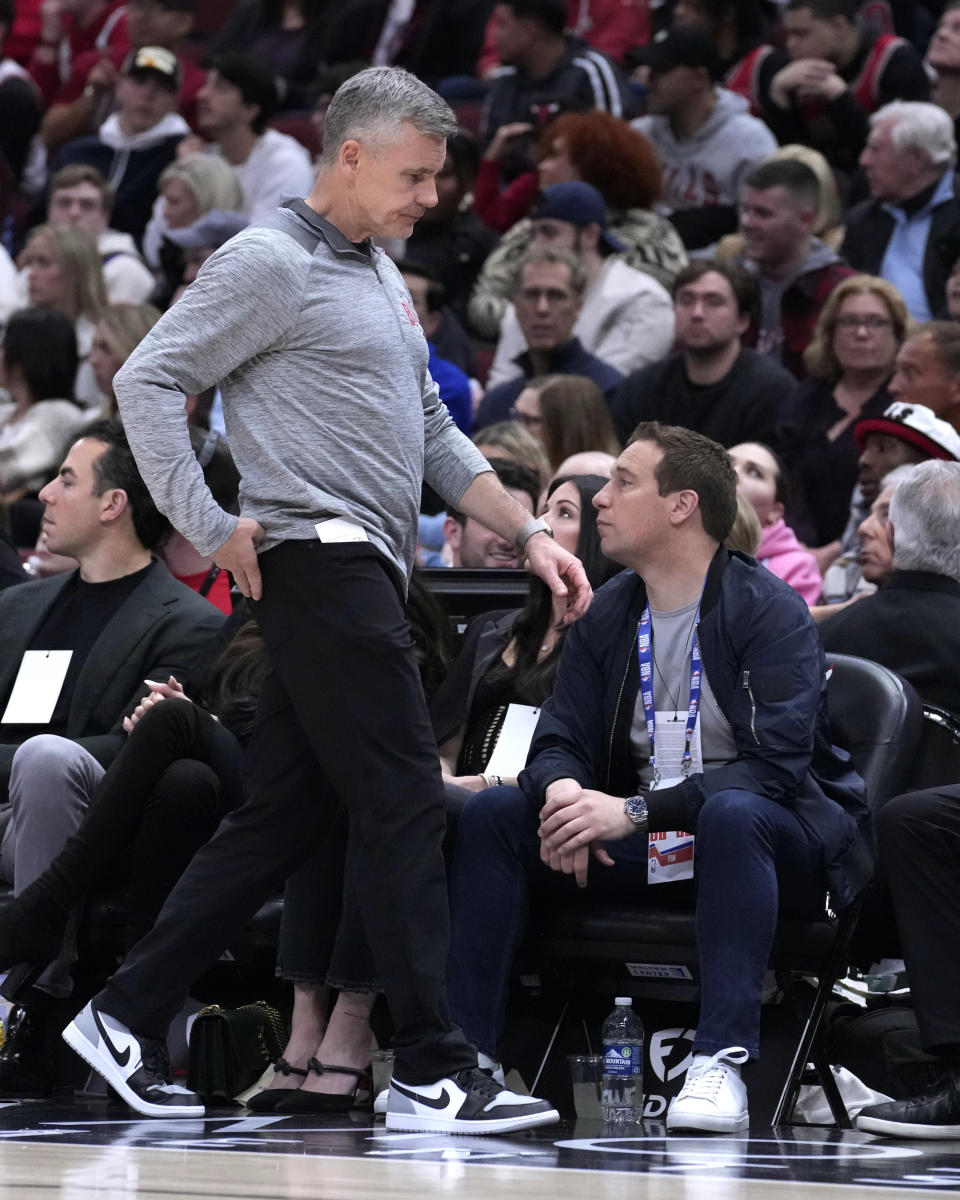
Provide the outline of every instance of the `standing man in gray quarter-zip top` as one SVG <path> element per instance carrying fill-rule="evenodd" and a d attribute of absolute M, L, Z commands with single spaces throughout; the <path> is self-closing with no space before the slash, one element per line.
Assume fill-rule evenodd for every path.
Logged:
<path fill-rule="evenodd" d="M 357 872 L 365 929 L 396 1027 L 396 1062 L 387 1115 L 388 1129 L 497 1134 L 553 1122 L 558 1116 L 548 1103 L 508 1092 L 477 1068 L 476 1053 L 449 1017 L 444 981 L 449 925 L 441 847 L 444 824 L 441 774 L 403 607 L 413 560 L 421 480 L 426 479 L 448 502 L 513 541 L 555 593 L 568 595 L 568 622 L 586 612 L 591 592 L 580 563 L 555 545 L 550 530 L 504 491 L 486 462 L 450 420 L 427 369 L 428 348 L 401 275 L 371 237 L 408 237 L 425 209 L 436 204 L 435 178 L 456 125 L 450 107 L 416 78 L 397 68 L 370 68 L 347 80 L 330 103 L 318 178 L 308 199 L 289 202 L 262 225 L 244 231 L 211 256 L 190 288 L 132 355 L 114 383 L 131 446 L 158 506 L 195 546 L 231 572 L 250 601 L 273 667 L 264 685 L 245 767 L 248 798 L 186 870 L 153 928 L 102 991 L 65 1030 L 64 1037 L 138 1113 L 165 1117 L 203 1115 L 200 1099 L 170 1082 L 162 1040 L 192 981 L 214 962 L 230 938 L 312 850 L 343 803 L 359 850 Z M 242 476 L 240 520 L 220 510 L 205 485 L 187 436 L 183 396 L 220 383 L 230 444 Z"/>

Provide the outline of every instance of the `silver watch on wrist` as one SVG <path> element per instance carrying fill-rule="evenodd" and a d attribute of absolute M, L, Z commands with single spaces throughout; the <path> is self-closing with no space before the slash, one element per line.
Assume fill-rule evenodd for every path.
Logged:
<path fill-rule="evenodd" d="M 533 535 L 543 532 L 553 539 L 554 535 L 552 528 L 543 517 L 531 519 L 524 523 L 515 537 L 515 541 L 518 551 L 523 552 L 527 542 Z"/>
<path fill-rule="evenodd" d="M 623 809 L 625 814 L 635 826 L 637 832 L 646 832 L 648 825 L 648 808 L 646 799 L 640 795 L 635 795 L 625 799 Z"/>

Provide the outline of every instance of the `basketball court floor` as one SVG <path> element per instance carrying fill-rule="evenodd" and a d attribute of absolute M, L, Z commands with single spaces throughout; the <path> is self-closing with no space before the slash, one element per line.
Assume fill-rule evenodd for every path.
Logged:
<path fill-rule="evenodd" d="M 243 1110 L 221 1110 L 201 1120 L 143 1120 L 116 1102 L 86 1099 L 75 1102 L 26 1101 L 0 1107 L 0 1199 L 5 1200 L 125 1200 L 132 1197 L 240 1200 L 402 1198 L 455 1197 L 459 1200 L 558 1198 L 681 1200 L 730 1200 L 734 1197 L 832 1200 L 960 1192 L 960 1142 L 895 1142 L 823 1128 L 756 1129 L 740 1137 L 666 1137 L 662 1123 L 650 1121 L 627 1135 L 612 1136 L 599 1121 L 579 1120 L 513 1137 L 478 1138 L 393 1134 L 367 1117 L 242 1116 Z"/>

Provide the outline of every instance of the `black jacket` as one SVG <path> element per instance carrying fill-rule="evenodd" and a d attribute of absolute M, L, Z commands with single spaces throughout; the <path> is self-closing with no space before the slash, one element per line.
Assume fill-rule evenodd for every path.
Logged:
<path fill-rule="evenodd" d="M 485 261 L 495 248 L 499 239 L 497 234 L 485 225 L 473 210 L 458 213 L 447 223 L 419 222 L 407 242 L 405 254 L 408 259 L 424 266 L 443 284 L 446 302 L 454 311 L 459 321 L 466 325 L 469 300 L 475 283 Z"/>
<path fill-rule="evenodd" d="M 623 379 L 622 373 L 584 349 L 577 338 L 573 338 L 550 352 L 547 373 L 583 376 L 592 380 L 600 389 L 609 405 Z M 514 360 L 521 367 L 523 374 L 495 386 L 486 393 L 475 415 L 474 424 L 475 431 L 499 421 L 509 419 L 510 409 L 535 372 L 528 350 Z"/>
<path fill-rule="evenodd" d="M 566 54 L 556 68 L 543 79 L 535 80 L 515 67 L 500 67 L 491 80 L 481 123 L 481 143 L 485 148 L 501 125 L 514 122 L 525 122 L 533 125 L 537 136 L 550 119 L 563 112 L 597 109 L 608 111 L 618 117 L 631 115 L 632 96 L 622 71 L 613 61 L 581 40 L 568 37 Z"/>
<path fill-rule="evenodd" d="M 32 578 L 24 569 L 19 553 L 11 540 L 4 530 L 0 530 L 0 590 L 12 586 L 28 582 Z"/>
<path fill-rule="evenodd" d="M 445 677 L 430 702 L 429 710 L 437 744 L 441 745 L 468 725 L 477 688 L 481 680 L 510 642 L 514 626 L 520 614 L 520 609 L 491 611 L 474 618 L 467 627 L 460 648 Z"/>
<path fill-rule="evenodd" d="M 923 282 L 929 308 L 935 318 L 946 317 L 946 285 L 954 263 L 960 255 L 960 174 L 953 174 L 954 197 L 943 200 L 934 209 L 922 264 Z M 870 199 L 856 206 L 849 214 L 841 253 L 855 269 L 878 276 L 894 227 L 894 219 L 884 208 L 881 202 Z"/>
<path fill-rule="evenodd" d="M 854 172 L 869 131 L 869 113 L 896 99 L 929 101 L 929 81 L 920 54 L 913 45 L 906 42 L 896 48 L 886 61 L 877 80 L 874 107 L 871 111 L 863 107 L 853 92 L 876 38 L 865 30 L 855 59 L 838 73 L 851 86 L 834 100 L 822 106 L 812 106 L 817 112 L 815 116 L 795 100 L 788 109 L 782 109 L 770 99 L 769 88 L 774 72 L 765 75 L 761 81 L 761 114 L 780 144 L 799 143 L 809 145 L 823 153 L 832 166 L 847 174 Z"/>
<path fill-rule="evenodd" d="M 105 767 L 113 760 L 123 743 L 122 721 L 146 693 L 144 678 L 166 680 L 171 673 L 182 682 L 212 650 L 225 617 L 212 604 L 172 577 L 165 565 L 156 561 L 101 633 L 78 674 L 64 735 L 83 746 Z M 3 649 L 0 658 L 0 703 L 5 705 L 20 667 L 22 656 L 68 582 L 75 576 L 72 572 L 0 591 L 0 627 L 3 631 Z M 4 726 L 4 740 L 0 747 L 0 802 L 5 802 L 11 763 L 17 747 L 16 726 Z"/>
<path fill-rule="evenodd" d="M 644 367 L 630 374 L 622 383 L 612 402 L 612 414 L 618 435 L 625 441 L 639 422 L 653 420 L 689 428 L 729 447 L 749 440 L 774 445 L 780 402 L 795 386 L 794 377 L 771 358 L 744 347 L 727 374 L 715 384 L 702 387 L 691 384 L 687 377 L 682 352 Z"/>
<path fill-rule="evenodd" d="M 710 796 L 727 789 L 746 789 L 789 807 L 823 846 L 824 866 L 834 907 L 846 907 L 872 874 L 870 816 L 863 783 L 850 764 L 849 755 L 831 744 L 824 659 L 814 621 L 799 595 L 753 559 L 720 548 L 709 568 L 702 600 L 699 637 L 704 669 L 719 707 L 731 727 L 738 752 L 735 761 L 648 796 L 651 829 L 682 828 L 695 831 L 700 807 Z M 637 778 L 629 741 L 638 686 L 637 631 L 647 595 L 641 578 L 626 570 L 598 591 L 589 612 L 568 631 L 553 696 L 543 706 L 527 766 L 519 781 L 525 792 L 539 804 L 550 781 L 574 777 L 582 786 L 625 797 L 636 790 Z"/>
<path fill-rule="evenodd" d="M 833 395 L 833 384 L 819 379 L 807 379 L 795 384 L 785 395 L 780 408 L 776 447 L 784 463 L 789 485 L 785 519 L 800 541 L 810 546 L 821 546 L 842 536 L 850 518 L 851 497 L 857 483 L 859 451 L 853 433 L 855 422 L 851 422 L 838 437 L 829 440 L 829 431 L 847 415 L 839 408 Z M 885 382 L 863 406 L 857 419 L 880 417 L 892 400 Z"/>
<path fill-rule="evenodd" d="M 108 179 L 113 179 L 114 200 L 111 218 L 112 228 L 131 234 L 139 246 L 157 195 L 159 175 L 176 159 L 176 149 L 183 136 L 177 133 L 147 148 L 130 151 L 115 151 L 96 136 L 77 138 L 67 143 L 55 160 L 54 169 L 70 164 L 79 163 L 95 167 Z M 119 178 L 113 178 L 118 170 Z"/>
<path fill-rule="evenodd" d="M 947 576 L 927 572 L 898 570 L 884 587 L 831 617 L 819 629 L 826 652 L 855 655 L 870 659 L 898 673 L 915 687 L 923 701 L 960 713 L 960 678 L 957 668 L 960 663 L 960 583 Z"/>

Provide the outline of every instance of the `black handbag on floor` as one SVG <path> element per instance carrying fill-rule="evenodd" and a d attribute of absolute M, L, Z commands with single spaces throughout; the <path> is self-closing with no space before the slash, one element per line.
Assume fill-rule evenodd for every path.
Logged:
<path fill-rule="evenodd" d="M 267 1068 L 281 1056 L 288 1035 L 282 1017 L 276 1009 L 262 1001 L 231 1010 L 212 1005 L 204 1008 L 196 1016 L 190 1033 L 188 1079 L 187 1086 L 208 1105 L 232 1105 L 235 1098 L 256 1083 Z"/>

